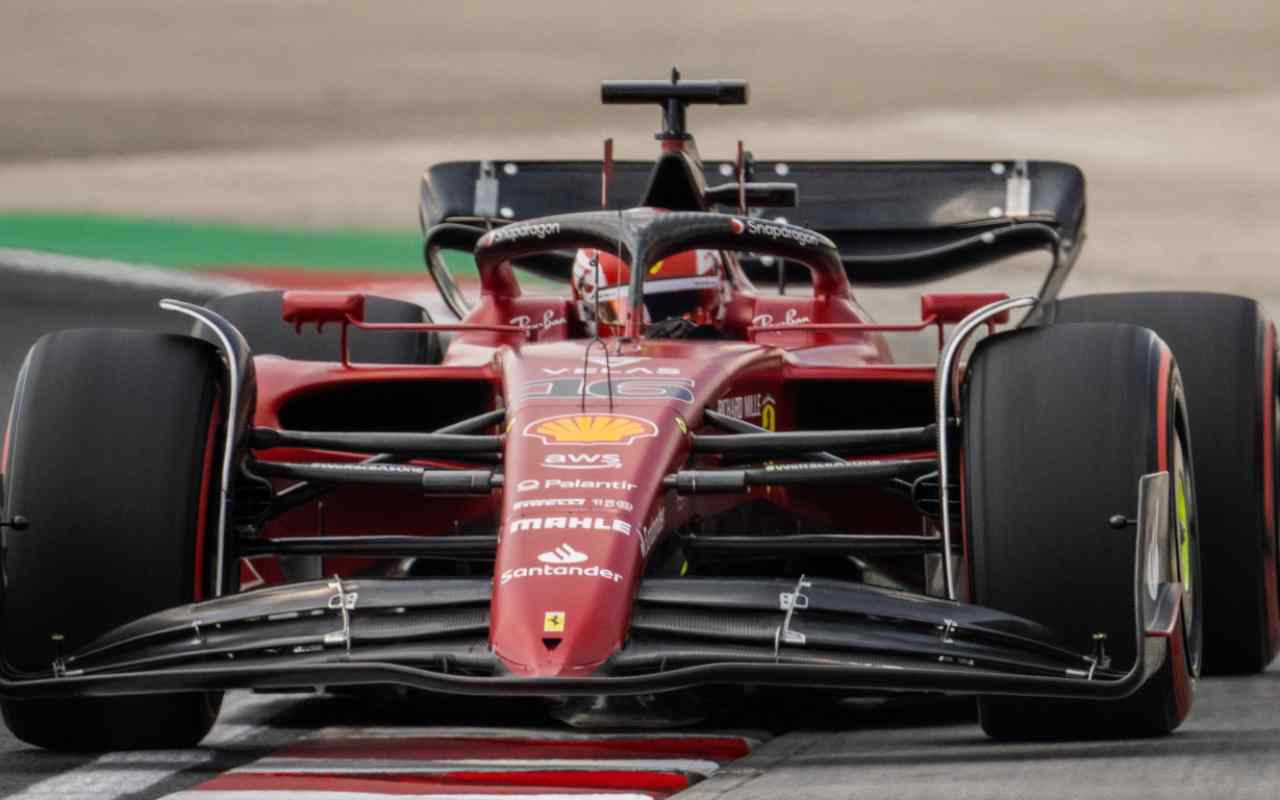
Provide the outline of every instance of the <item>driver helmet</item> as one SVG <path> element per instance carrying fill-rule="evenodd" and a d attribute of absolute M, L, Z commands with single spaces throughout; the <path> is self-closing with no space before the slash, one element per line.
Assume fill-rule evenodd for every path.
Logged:
<path fill-rule="evenodd" d="M 725 285 L 723 258 L 718 250 L 697 250 L 678 253 L 650 265 L 644 283 L 644 323 L 650 324 L 672 319 L 685 319 L 697 325 L 715 325 L 723 321 Z M 572 292 L 580 317 L 590 333 L 593 327 L 598 336 L 623 336 L 629 305 L 630 266 L 613 254 L 595 249 L 579 249 L 575 258 L 572 277 Z"/>

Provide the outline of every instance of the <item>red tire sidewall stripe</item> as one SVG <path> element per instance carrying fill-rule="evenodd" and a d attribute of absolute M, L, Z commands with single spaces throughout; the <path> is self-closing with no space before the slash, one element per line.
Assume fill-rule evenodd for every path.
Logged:
<path fill-rule="evenodd" d="M 9 471 L 9 458 L 14 429 L 17 420 L 20 396 L 23 389 L 23 372 L 20 370 L 14 389 L 14 396 L 6 422 L 3 435 L 3 440 L 0 444 L 0 477 L 6 476 Z M 4 498 L 0 496 L 0 502 L 4 502 Z"/>
<path fill-rule="evenodd" d="M 0 475 L 4 474 L 7 468 L 10 443 L 10 430 L 13 423 L 12 419 L 9 419 L 6 424 L 3 437 L 3 442 L 0 446 Z"/>
<path fill-rule="evenodd" d="M 960 505 L 962 560 L 958 574 L 965 578 L 965 584 L 957 592 L 957 599 L 966 602 L 973 602 L 973 582 L 968 543 L 969 538 L 966 495 L 967 488 L 966 483 L 964 452 L 961 452 L 959 457 L 958 478 L 958 489 Z M 947 509 L 941 509 L 941 513 L 948 513 Z"/>
<path fill-rule="evenodd" d="M 1265 522 L 1268 535 L 1275 536 L 1274 482 L 1274 400 L 1273 396 L 1275 349 L 1275 330 L 1273 326 L 1268 326 L 1265 340 L 1261 398 L 1263 427 L 1262 454 L 1264 480 Z"/>
<path fill-rule="evenodd" d="M 1157 446 L 1157 471 L 1169 471 L 1170 436 L 1175 434 L 1169 419 L 1170 405 L 1174 400 L 1169 393 L 1173 360 L 1171 350 L 1162 344 L 1157 380 L 1157 415 L 1155 431 Z M 1185 718 L 1191 709 L 1193 697 L 1193 688 L 1184 640 L 1188 633 L 1185 628 L 1185 620 L 1179 620 L 1182 634 L 1169 637 L 1166 658 L 1169 659 L 1176 714 L 1179 721 Z"/>
<path fill-rule="evenodd" d="M 219 428 L 222 400 L 220 389 L 215 395 L 206 435 L 200 484 L 194 547 L 194 568 L 193 589 L 194 601 L 198 602 L 204 599 L 204 578 L 206 557 L 205 548 L 209 518 L 210 496 L 213 482 L 214 456 L 216 449 L 216 434 Z"/>
<path fill-rule="evenodd" d="M 1184 626 L 1184 635 L 1180 636 L 1176 635 L 1168 638 L 1169 643 L 1167 657 L 1173 660 L 1172 677 L 1176 714 L 1178 721 L 1185 719 L 1191 710 L 1193 699 L 1193 688 L 1188 665 L 1188 658 L 1184 644 L 1185 632 Z M 1181 624 L 1185 624 L 1184 619 Z"/>
<path fill-rule="evenodd" d="M 1264 600 L 1266 608 L 1268 632 L 1267 638 L 1272 656 L 1280 645 L 1280 592 L 1278 588 L 1277 561 L 1280 557 L 1280 541 L 1277 542 L 1275 510 L 1275 413 L 1274 380 L 1276 337 L 1275 327 L 1268 322 L 1265 333 L 1262 390 L 1262 451 L 1265 530 L 1272 547 L 1271 555 L 1265 558 L 1264 569 Z"/>
<path fill-rule="evenodd" d="M 1158 391 L 1157 398 L 1157 409 L 1156 432 L 1157 451 L 1156 458 L 1158 471 L 1165 471 L 1169 470 L 1168 459 L 1169 445 L 1168 441 L 1169 431 L 1168 417 L 1170 374 L 1172 367 L 1172 354 L 1168 347 L 1162 344 L 1157 380 Z"/>

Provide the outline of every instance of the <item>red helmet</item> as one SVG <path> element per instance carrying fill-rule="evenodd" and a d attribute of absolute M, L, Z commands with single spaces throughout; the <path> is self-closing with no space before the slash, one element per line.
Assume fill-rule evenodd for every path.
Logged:
<path fill-rule="evenodd" d="M 650 266 L 644 282 L 645 324 L 676 318 L 687 319 L 699 325 L 716 324 L 723 321 L 725 285 L 722 255 L 713 249 L 680 252 Z M 572 280 L 572 291 L 581 318 L 590 330 L 593 323 L 599 336 L 623 335 L 628 308 L 630 267 L 611 253 L 590 249 L 580 249 L 575 258 Z"/>

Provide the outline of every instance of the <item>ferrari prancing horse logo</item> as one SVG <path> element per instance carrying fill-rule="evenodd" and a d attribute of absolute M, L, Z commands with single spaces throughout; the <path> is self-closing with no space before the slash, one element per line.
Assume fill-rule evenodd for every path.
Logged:
<path fill-rule="evenodd" d="M 560 633 L 565 631 L 565 612 L 561 611 L 547 611 L 544 615 L 544 632 L 549 633 Z"/>
<path fill-rule="evenodd" d="M 566 414 L 534 421 L 525 426 L 524 435 L 540 438 L 545 445 L 582 444 L 606 444 L 629 445 L 637 439 L 656 436 L 658 432 L 657 426 L 649 420 L 628 415 L 612 414 Z"/>

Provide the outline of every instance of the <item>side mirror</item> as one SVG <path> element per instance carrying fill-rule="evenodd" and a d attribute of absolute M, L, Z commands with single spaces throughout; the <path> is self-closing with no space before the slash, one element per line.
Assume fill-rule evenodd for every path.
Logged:
<path fill-rule="evenodd" d="M 956 324 L 978 309 L 996 302 L 1009 299 L 1008 295 L 1002 292 L 987 292 L 983 293 L 941 293 L 921 294 L 921 321 L 934 322 L 939 325 Z M 990 319 L 991 324 L 1007 323 L 1011 316 L 1006 311 Z"/>
<path fill-rule="evenodd" d="M 348 321 L 363 322 L 365 295 L 358 293 L 326 292 L 320 291 L 285 291 L 282 300 L 282 317 L 284 321 L 293 325 L 299 333 L 303 324 L 314 322 L 320 330 L 325 323 L 332 322 L 342 324 Z"/>

